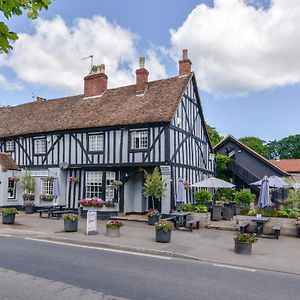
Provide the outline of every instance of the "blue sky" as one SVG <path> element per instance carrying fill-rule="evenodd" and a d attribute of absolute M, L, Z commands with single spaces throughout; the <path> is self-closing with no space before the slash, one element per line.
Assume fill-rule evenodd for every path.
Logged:
<path fill-rule="evenodd" d="M 134 83 L 134 71 L 137 66 L 138 56 L 146 56 L 146 66 L 150 72 L 150 79 L 158 79 L 177 75 L 177 61 L 181 54 L 181 49 L 188 48 L 197 79 L 205 116 L 209 124 L 214 126 L 224 135 L 231 133 L 237 137 L 256 136 L 268 141 L 300 133 L 299 111 L 300 71 L 299 55 L 300 5 L 298 0 L 274 0 L 271 4 L 267 1 L 219 0 L 214 1 L 178 0 L 151 1 L 123 0 L 98 1 L 61 0 L 53 2 L 48 11 L 42 12 L 39 19 L 33 23 L 24 16 L 11 19 L 9 23 L 11 29 L 20 33 L 20 40 L 15 44 L 13 53 L 0 56 L 0 105 L 14 105 L 32 100 L 33 96 L 51 98 L 82 93 L 82 79 L 89 67 L 89 61 L 81 61 L 82 57 L 94 54 L 96 63 L 105 63 L 111 87 Z"/>

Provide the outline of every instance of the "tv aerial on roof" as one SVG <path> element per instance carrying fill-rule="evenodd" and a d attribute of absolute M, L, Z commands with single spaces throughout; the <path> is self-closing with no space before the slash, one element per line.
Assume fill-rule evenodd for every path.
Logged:
<path fill-rule="evenodd" d="M 92 71 L 93 63 L 93 55 L 90 55 L 84 58 L 81 59 L 83 60 L 90 59 L 91 61 L 91 69 Z"/>

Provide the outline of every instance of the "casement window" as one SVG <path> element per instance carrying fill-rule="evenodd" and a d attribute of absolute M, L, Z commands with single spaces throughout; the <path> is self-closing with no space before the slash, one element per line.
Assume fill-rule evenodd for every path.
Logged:
<path fill-rule="evenodd" d="M 9 140 L 5 142 L 5 151 L 7 152 L 11 152 L 15 151 L 15 142 L 13 140 Z"/>
<path fill-rule="evenodd" d="M 16 181 L 12 179 L 9 178 L 8 181 L 8 199 L 15 199 L 16 193 Z"/>
<path fill-rule="evenodd" d="M 114 199 L 115 195 L 115 189 L 113 184 L 115 180 L 116 176 L 116 173 L 114 172 L 106 172 L 106 200 L 110 200 Z"/>
<path fill-rule="evenodd" d="M 46 144 L 47 146 L 46 139 L 44 138 L 36 138 L 38 139 L 34 139 L 34 154 L 45 154 L 46 152 Z"/>
<path fill-rule="evenodd" d="M 86 198 L 90 199 L 93 198 L 101 198 L 102 196 L 103 189 L 102 188 L 102 180 L 103 172 L 99 171 L 90 171 L 86 172 L 86 179 L 85 186 Z"/>
<path fill-rule="evenodd" d="M 48 179 L 46 178 L 42 178 L 41 183 L 41 194 L 46 195 L 53 195 L 53 180 Z"/>
<path fill-rule="evenodd" d="M 146 149 L 148 148 L 148 131 L 146 130 L 144 131 L 132 131 L 131 134 L 131 149 L 135 150 Z"/>
<path fill-rule="evenodd" d="M 104 139 L 103 134 L 90 134 L 88 137 L 88 150 L 91 152 L 102 152 L 104 149 L 104 145 L 103 141 Z"/>

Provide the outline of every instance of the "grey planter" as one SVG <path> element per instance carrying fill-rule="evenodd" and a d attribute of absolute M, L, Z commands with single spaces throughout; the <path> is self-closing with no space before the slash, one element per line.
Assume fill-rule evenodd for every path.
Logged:
<path fill-rule="evenodd" d="M 35 207 L 33 206 L 25 206 L 25 213 L 28 214 L 33 214 L 35 211 Z"/>
<path fill-rule="evenodd" d="M 231 220 L 233 216 L 233 211 L 231 207 L 232 206 L 225 206 L 225 204 L 222 210 L 222 219 L 225 220 Z"/>
<path fill-rule="evenodd" d="M 2 215 L 2 218 L 3 224 L 14 224 L 15 220 L 15 214 L 11 214 L 13 215 L 8 215 L 6 216 Z"/>
<path fill-rule="evenodd" d="M 249 255 L 253 254 L 252 253 L 252 243 L 247 243 L 235 241 L 235 245 L 234 252 L 238 254 Z"/>
<path fill-rule="evenodd" d="M 120 237 L 120 227 L 114 229 L 112 228 L 106 228 L 106 232 L 105 236 L 110 237 Z"/>
<path fill-rule="evenodd" d="M 78 223 L 77 219 L 76 221 L 65 220 L 64 223 L 64 231 L 67 232 L 76 232 L 78 228 Z"/>
<path fill-rule="evenodd" d="M 148 225 L 153 225 L 157 222 L 159 221 L 159 216 L 150 216 L 152 217 L 148 217 Z"/>
<path fill-rule="evenodd" d="M 171 238 L 171 231 L 167 232 L 161 231 L 163 230 L 157 230 L 156 228 L 156 242 L 159 242 L 166 243 L 170 242 Z"/>
<path fill-rule="evenodd" d="M 213 221 L 217 221 L 222 219 L 222 205 L 215 205 L 212 207 L 211 220 Z"/>

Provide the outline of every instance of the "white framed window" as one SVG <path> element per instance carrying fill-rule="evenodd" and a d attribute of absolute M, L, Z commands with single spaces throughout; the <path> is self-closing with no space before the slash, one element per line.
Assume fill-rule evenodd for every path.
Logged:
<path fill-rule="evenodd" d="M 53 195 L 53 180 L 50 180 L 46 178 L 42 178 L 41 183 L 41 194 L 46 195 Z"/>
<path fill-rule="evenodd" d="M 86 172 L 86 180 L 85 185 L 86 198 L 90 199 L 93 198 L 101 198 L 102 196 L 102 182 L 103 172 L 99 171 L 90 171 Z"/>
<path fill-rule="evenodd" d="M 94 152 L 99 152 L 104 150 L 104 142 L 103 144 L 104 139 L 103 134 L 92 134 L 88 136 L 88 139 L 89 151 Z"/>
<path fill-rule="evenodd" d="M 114 182 L 116 177 L 116 173 L 114 172 L 106 172 L 106 200 L 110 200 L 114 199 L 115 195 L 115 189 L 113 183 Z"/>
<path fill-rule="evenodd" d="M 148 147 L 148 131 L 146 130 L 144 131 L 132 131 L 131 134 L 131 149 L 136 150 L 143 149 L 147 149 Z"/>
<path fill-rule="evenodd" d="M 45 154 L 46 152 L 46 139 L 44 138 L 37 138 L 39 139 L 34 139 L 34 154 Z"/>
<path fill-rule="evenodd" d="M 15 142 L 13 140 L 9 140 L 5 142 L 5 151 L 10 152 L 16 151 L 15 150 Z"/>
<path fill-rule="evenodd" d="M 8 199 L 15 199 L 16 193 L 16 181 L 9 178 L 8 181 Z"/>

